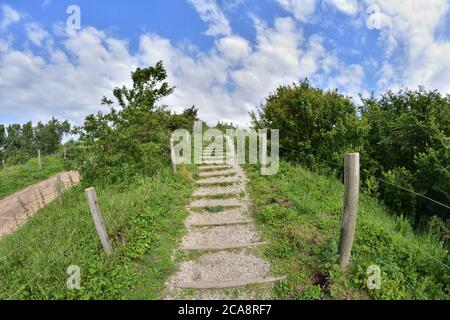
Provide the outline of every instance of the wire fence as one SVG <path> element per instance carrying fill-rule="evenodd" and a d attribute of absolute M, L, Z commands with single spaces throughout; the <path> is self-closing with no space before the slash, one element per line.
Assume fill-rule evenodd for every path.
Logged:
<path fill-rule="evenodd" d="M 32 278 L 23 285 L 17 290 L 15 292 L 8 296 L 7 300 L 11 300 L 13 297 L 17 296 L 20 292 L 24 290 L 35 281 L 40 278 L 48 271 L 54 266 L 56 265 L 69 255 L 73 253 L 74 250 L 80 246 L 80 245 L 85 243 L 90 237 L 90 235 L 87 235 L 78 242 L 75 244 L 71 244 L 68 246 L 63 250 L 61 250 L 62 253 L 59 258 L 56 259 L 46 267 L 40 272 L 35 272 Z M 54 296 L 56 297 L 65 287 L 64 287 L 58 291 Z M 65 279 L 63 281 L 65 284 Z"/>
<path fill-rule="evenodd" d="M 385 183 L 402 190 L 421 197 L 426 200 L 434 203 L 447 209 L 450 209 L 450 206 L 427 196 L 406 188 L 377 177 L 371 174 L 367 170 L 361 169 L 360 172 L 369 178 L 373 178 L 382 183 Z M 424 299 L 428 299 L 428 297 L 421 292 L 408 281 L 406 280 L 404 275 L 398 267 L 388 263 L 379 255 L 378 255 L 374 249 L 375 256 L 381 261 L 392 271 L 399 276 L 400 279 L 409 287 L 421 297 Z M 402 239 L 407 243 L 426 255 L 431 259 L 437 263 L 438 263 L 440 267 L 447 271 L 450 270 L 450 266 L 449 266 L 437 257 L 415 244 L 414 242 L 407 239 L 403 236 Z M 345 167 L 344 163 L 339 163 L 324 159 L 314 155 L 309 154 L 306 156 L 310 156 L 329 165 L 331 165 L 333 168 L 338 167 L 344 169 Z M 297 150 L 282 146 L 278 148 L 290 151 L 296 153 L 300 155 L 305 155 Z"/>
<path fill-rule="evenodd" d="M 55 182 L 50 177 L 46 185 L 42 186 L 42 182 L 29 187 L 24 190 L 17 193 L 17 195 L 6 197 L 8 206 L 2 208 L 5 212 L 0 215 L 0 225 L 9 226 L 9 233 L 13 231 L 30 218 L 34 213 L 43 208 L 58 197 Z M 16 258 L 17 254 L 24 255 L 35 249 L 37 244 L 44 246 L 52 245 L 47 242 L 59 237 L 55 234 L 45 234 L 25 241 L 17 245 L 10 251 L 5 253 L 0 256 L 0 264 L 5 263 L 13 257 Z M 31 278 L 16 291 L 8 296 L 7 299 L 12 299 L 23 290 L 43 276 L 55 265 L 59 262 L 66 256 L 72 253 L 78 246 L 86 241 L 92 235 L 88 235 L 80 241 L 74 244 L 70 243 L 67 247 L 62 250 L 59 258 L 50 263 L 39 272 L 35 272 Z M 61 184 L 61 191 L 65 191 L 77 184 L 78 178 L 74 178 L 68 173 L 64 175 L 65 177 Z M 32 264 L 38 261 L 31 258 L 30 263 Z M 67 231 L 63 228 L 55 228 L 63 232 Z M 22 264 L 25 260 L 19 258 Z M 22 250 L 28 250 L 22 254 Z M 11 225 L 10 221 L 16 222 Z"/>
<path fill-rule="evenodd" d="M 361 173 L 370 178 L 373 178 L 378 181 L 393 186 L 402 190 L 423 198 L 434 203 L 447 209 L 450 210 L 450 205 L 442 203 L 443 202 L 438 201 L 427 196 L 410 189 L 404 187 L 393 183 L 381 178 L 375 176 L 368 171 L 364 169 L 361 169 Z M 317 160 L 321 161 L 333 166 L 333 167 L 338 166 L 344 168 L 344 164 L 342 163 L 333 162 L 329 160 L 324 159 L 317 156 L 315 155 L 309 154 L 306 156 L 311 156 Z M 290 148 L 288 148 L 283 146 L 279 146 L 279 148 L 287 150 L 299 154 L 303 154 L 297 150 Z"/>

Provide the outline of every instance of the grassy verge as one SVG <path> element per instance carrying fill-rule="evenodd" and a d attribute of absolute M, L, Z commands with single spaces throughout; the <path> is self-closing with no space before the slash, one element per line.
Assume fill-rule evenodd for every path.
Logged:
<path fill-rule="evenodd" d="M 338 256 L 337 248 L 342 210 L 343 185 L 336 179 L 312 173 L 298 166 L 282 163 L 278 175 L 266 177 L 260 176 L 257 166 L 246 166 L 249 179 L 248 188 L 253 200 L 254 212 L 258 224 L 264 235 L 271 243 L 265 251 L 265 255 L 272 263 L 275 273 L 287 275 L 288 279 L 276 286 L 274 293 L 276 299 L 449 299 L 449 270 L 450 260 L 447 252 L 431 234 L 414 235 L 407 220 L 391 216 L 379 202 L 365 195 L 361 195 L 352 261 L 351 265 L 346 273 L 341 272 L 336 263 Z M 368 290 L 367 285 L 368 276 L 367 270 L 372 264 L 381 268 L 381 290 Z"/>
<path fill-rule="evenodd" d="M 38 163 L 37 158 L 30 159 L 29 161 L 22 165 L 12 166 L 0 171 L 0 199 L 1 199 L 9 195 L 26 187 L 39 182 L 57 173 L 65 170 L 65 161 L 59 156 L 50 156 L 42 158 L 42 170 L 38 170 Z"/>
<path fill-rule="evenodd" d="M 0 240 L 0 299 L 158 299 L 163 297 L 164 281 L 176 269 L 171 258 L 173 249 L 183 233 L 183 222 L 187 214 L 184 207 L 191 193 L 192 183 L 188 171 L 182 168 L 176 176 L 167 169 L 163 169 L 158 176 L 141 178 L 127 186 L 97 187 L 97 194 L 109 235 L 112 240 L 116 253 L 114 258 L 105 258 L 93 224 L 85 197 L 83 187 L 79 186 L 64 194 L 62 206 L 56 202 L 41 210 L 16 232 Z M 69 290 L 66 286 L 68 275 L 65 270 L 71 265 L 79 266 L 81 270 L 81 290 Z"/>

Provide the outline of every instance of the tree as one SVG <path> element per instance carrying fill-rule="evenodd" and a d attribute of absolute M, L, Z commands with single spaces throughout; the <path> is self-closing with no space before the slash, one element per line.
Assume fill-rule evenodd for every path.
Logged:
<path fill-rule="evenodd" d="M 0 125 L 0 156 L 11 164 L 17 164 L 22 163 L 35 156 L 38 149 L 42 150 L 45 154 L 51 154 L 56 152 L 65 134 L 70 132 L 70 125 L 67 121 L 61 122 L 53 118 L 46 124 L 39 122 L 34 128 L 31 121 L 22 125 L 18 124 L 12 124 L 5 128 L 5 125 Z"/>
<path fill-rule="evenodd" d="M 36 148 L 41 150 L 44 154 L 51 154 L 55 153 L 58 149 L 58 147 L 61 143 L 62 139 L 64 135 L 70 133 L 70 125 L 68 121 L 60 122 L 57 119 L 53 118 L 46 124 L 39 122 L 34 130 L 35 140 L 35 144 Z"/>
<path fill-rule="evenodd" d="M 172 114 L 165 106 L 158 105 L 159 101 L 172 93 L 174 89 L 166 81 L 167 75 L 161 61 L 154 66 L 139 68 L 130 74 L 133 82 L 132 88 L 123 87 L 114 89 L 113 94 L 118 107 L 114 107 L 114 100 L 105 97 L 101 100 L 102 105 L 109 107 L 111 112 L 104 114 L 100 112 L 96 115 L 89 115 L 86 119 L 83 126 L 76 130 L 80 137 L 78 156 L 78 162 L 81 173 L 85 181 L 103 181 L 110 182 L 124 181 L 141 174 L 152 175 L 170 162 L 169 137 L 172 130 L 192 124 L 197 115 L 197 110 L 193 107 L 181 115 Z"/>
<path fill-rule="evenodd" d="M 369 127 L 364 148 L 372 161 L 371 172 L 377 176 L 384 178 L 392 183 L 419 193 L 445 204 L 450 204 L 449 183 L 450 173 L 450 96 L 442 96 L 436 91 L 426 91 L 422 86 L 415 90 L 402 90 L 396 93 L 389 91 L 378 99 L 363 99 L 362 116 L 367 122 Z M 399 191 L 394 191 L 392 185 L 382 184 L 380 187 L 381 195 L 387 205 L 399 212 L 415 217 L 416 222 L 433 215 L 448 218 L 448 210 L 432 201 L 417 196 L 409 192 L 401 191 L 402 195 L 397 197 Z"/>
<path fill-rule="evenodd" d="M 0 124 L 0 159 L 3 160 L 4 160 L 4 152 L 6 141 L 6 137 L 7 139 L 6 133 L 5 126 Z"/>
<path fill-rule="evenodd" d="M 27 155 L 27 156 L 31 156 L 36 154 L 36 147 L 34 143 L 34 132 L 32 123 L 31 121 L 22 125 L 21 134 L 21 151 Z"/>
<path fill-rule="evenodd" d="M 296 159 L 309 164 L 324 164 L 338 169 L 342 162 L 343 154 L 348 151 L 360 151 L 365 134 L 366 128 L 357 116 L 357 109 L 350 98 L 343 96 L 336 91 L 324 91 L 311 85 L 307 79 L 297 84 L 280 87 L 266 99 L 265 103 L 255 112 L 251 113 L 253 127 L 258 128 L 280 129 L 280 153 L 290 160 Z"/>

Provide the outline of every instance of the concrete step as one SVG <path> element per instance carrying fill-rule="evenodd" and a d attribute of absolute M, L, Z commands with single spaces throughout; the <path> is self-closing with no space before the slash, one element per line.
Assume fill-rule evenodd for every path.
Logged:
<path fill-rule="evenodd" d="M 263 244 L 259 240 L 259 236 L 254 225 L 246 224 L 240 225 L 231 225 L 223 226 L 203 227 L 193 228 L 189 230 L 188 234 L 182 239 L 181 250 L 220 250 L 236 248 L 244 248 L 257 246 Z"/>
<path fill-rule="evenodd" d="M 210 213 L 204 212 L 200 213 L 192 212 L 189 216 L 186 221 L 186 226 L 218 226 L 240 224 L 244 224 L 253 222 L 253 219 L 240 208 L 226 210 L 219 213 Z"/>
<path fill-rule="evenodd" d="M 232 195 L 230 194 L 236 195 L 241 193 L 245 191 L 243 186 L 241 185 L 231 185 L 233 186 L 221 187 L 201 187 L 195 190 L 193 194 L 191 195 L 194 197 L 204 197 L 213 196 L 228 195 Z"/>
<path fill-rule="evenodd" d="M 216 164 L 217 165 L 221 165 L 226 164 L 226 160 L 202 160 L 202 164 L 207 165 L 212 165 Z"/>
<path fill-rule="evenodd" d="M 234 198 L 230 198 L 232 199 L 207 199 L 195 200 L 190 203 L 187 207 L 188 208 L 196 208 L 217 207 L 245 207 L 245 203 L 242 200 Z"/>
<path fill-rule="evenodd" d="M 238 176 L 233 176 L 231 177 L 211 177 L 197 180 L 196 183 L 196 184 L 201 185 L 216 184 L 227 183 L 234 183 L 238 182 L 243 179 Z"/>
<path fill-rule="evenodd" d="M 222 165 L 201 165 L 198 167 L 199 171 L 217 170 L 225 170 L 232 169 L 233 167 L 232 165 L 224 164 Z"/>
<path fill-rule="evenodd" d="M 284 277 L 274 277 L 269 274 L 270 268 L 267 262 L 253 254 L 244 251 L 240 252 L 229 252 L 224 251 L 214 253 L 206 254 L 195 260 L 191 261 L 186 261 L 181 264 L 178 272 L 169 281 L 169 287 L 182 288 L 205 289 L 218 289 L 239 287 L 254 284 L 259 284 L 272 282 L 284 279 Z"/>
<path fill-rule="evenodd" d="M 198 175 L 201 177 L 210 177 L 227 175 L 236 174 L 237 172 L 233 169 L 229 169 L 227 170 L 212 171 L 204 172 L 200 172 Z"/>
<path fill-rule="evenodd" d="M 276 277 L 256 278 L 252 278 L 240 280 L 220 281 L 199 281 L 191 282 L 179 283 L 177 287 L 185 289 L 221 289 L 242 287 L 250 285 L 262 284 L 271 283 L 278 281 L 284 280 L 287 278 L 284 276 L 282 277 Z"/>

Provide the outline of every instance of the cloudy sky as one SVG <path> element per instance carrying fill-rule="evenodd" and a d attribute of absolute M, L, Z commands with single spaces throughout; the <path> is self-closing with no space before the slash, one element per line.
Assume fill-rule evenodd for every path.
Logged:
<path fill-rule="evenodd" d="M 114 86 L 129 84 L 130 70 L 163 60 L 168 71 L 170 84 L 177 86 L 175 92 L 166 102 L 173 110 L 178 111 L 195 104 L 200 110 L 200 117 L 211 123 L 221 120 L 245 125 L 249 123 L 248 112 L 263 102 L 265 97 L 279 85 L 288 84 L 308 77 L 313 84 L 326 88 L 337 88 L 358 100 L 358 94 L 366 95 L 404 87 L 415 88 L 419 85 L 450 94 L 450 0 L 172 0 L 130 1 L 0 0 L 0 123 L 48 120 L 52 115 L 79 124 L 85 116 L 102 109 L 99 102 L 103 95 L 110 96 Z M 76 24 L 71 5 L 80 7 L 80 29 L 76 29 Z"/>

